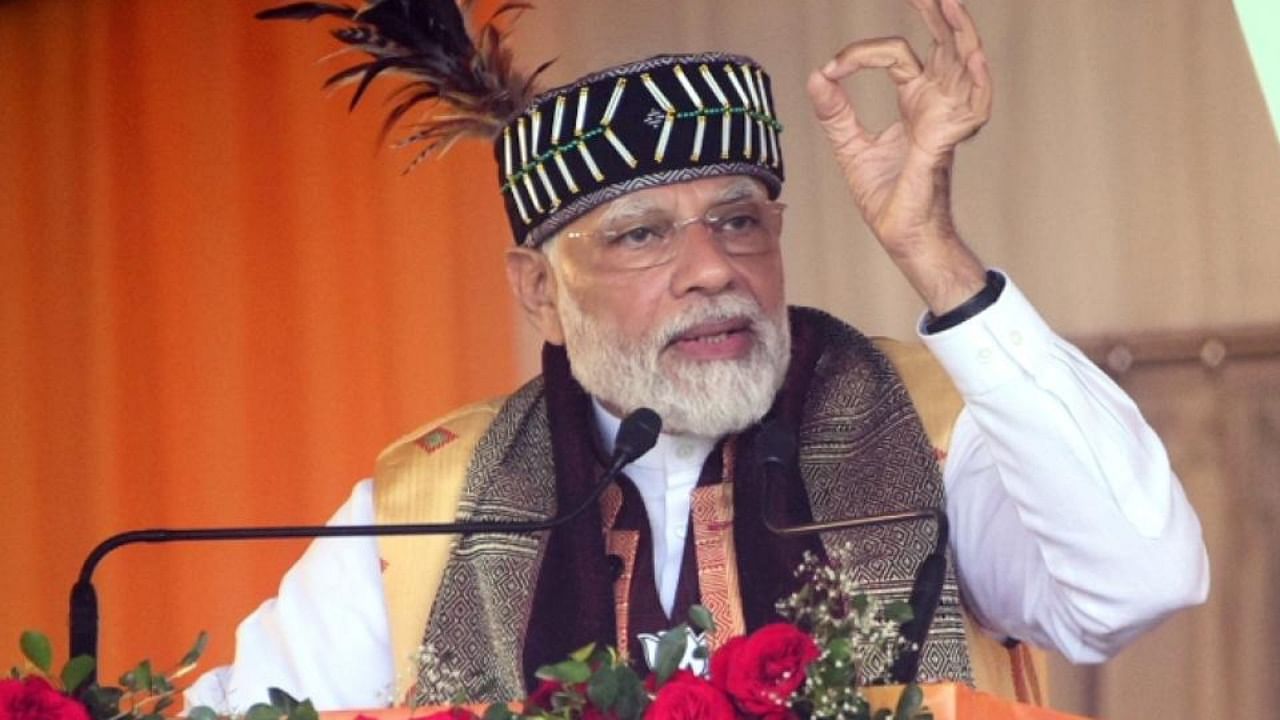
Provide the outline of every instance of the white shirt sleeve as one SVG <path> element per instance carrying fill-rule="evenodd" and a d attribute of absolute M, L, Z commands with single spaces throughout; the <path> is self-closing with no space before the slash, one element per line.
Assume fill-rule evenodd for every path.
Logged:
<path fill-rule="evenodd" d="M 236 634 L 236 653 L 233 665 L 216 668 L 200 677 L 185 693 L 186 706 L 207 705 L 223 713 L 243 712 L 255 703 L 267 701 L 267 688 L 278 687 L 300 699 L 310 698 L 319 710 L 384 707 L 392 695 L 394 675 L 376 537 L 353 538 L 324 538 L 315 540 L 282 579 L 277 597 L 267 600 L 241 623 Z M 349 498 L 330 520 L 329 525 L 373 524 L 372 481 L 358 482 Z"/>
<path fill-rule="evenodd" d="M 922 338 L 958 386 L 966 404 L 954 428 L 944 472 L 952 544 L 962 589 L 979 622 L 991 632 L 1057 650 L 1074 662 L 1101 662 L 1175 610 L 1205 601 L 1209 583 L 1208 561 L 1197 518 L 1171 468 L 1164 447 L 1129 397 L 1074 347 L 1053 333 L 1011 281 L 994 304 L 958 326 Z"/>

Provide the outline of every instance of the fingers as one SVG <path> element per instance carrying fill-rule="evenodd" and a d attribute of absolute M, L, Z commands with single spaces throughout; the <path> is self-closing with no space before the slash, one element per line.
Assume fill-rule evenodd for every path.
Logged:
<path fill-rule="evenodd" d="M 806 87 L 814 108 L 815 115 L 828 138 L 839 155 L 845 152 L 856 154 L 870 142 L 866 135 L 846 94 L 837 81 L 832 79 L 825 74 L 824 69 L 811 72 Z"/>
<path fill-rule="evenodd" d="M 938 0 L 909 0 L 910 4 L 919 12 L 928 28 L 934 42 L 940 46 L 949 46 L 955 43 L 953 27 L 939 7 Z"/>
<path fill-rule="evenodd" d="M 976 24 L 964 6 L 963 0 L 908 0 L 915 7 L 928 27 L 935 44 L 927 73 L 941 79 L 952 91 L 968 96 L 970 108 L 981 117 L 989 117 L 992 100 L 992 85 L 989 71 Z"/>
<path fill-rule="evenodd" d="M 949 28 L 954 34 L 954 41 L 958 56 L 967 64 L 970 56 L 975 52 L 981 49 L 981 42 L 974 22 L 959 0 L 940 0 L 941 8 Z"/>
<path fill-rule="evenodd" d="M 970 55 L 965 65 L 973 84 L 970 93 L 969 103 L 973 112 L 984 120 L 990 117 L 993 94 L 992 82 L 985 54 L 980 49 Z"/>
<path fill-rule="evenodd" d="M 894 37 L 860 41 L 848 45 L 820 70 L 811 74 L 807 87 L 817 117 L 824 131 L 838 152 L 857 153 L 872 141 L 863 128 L 840 82 L 861 70 L 869 68 L 885 69 L 896 84 L 905 84 L 920 76 L 923 71 L 920 61 L 903 38 Z"/>
<path fill-rule="evenodd" d="M 946 78 L 949 85 L 960 82 L 973 54 L 981 50 L 981 42 L 975 24 L 960 0 L 908 0 L 924 21 L 934 42 L 934 47 L 930 55 L 928 72 L 942 78 Z"/>
<path fill-rule="evenodd" d="M 821 71 L 822 75 L 833 82 L 837 82 L 865 68 L 885 68 L 895 83 L 903 84 L 917 78 L 922 72 L 921 62 L 905 39 L 897 37 L 859 41 L 851 44 L 840 51 Z"/>

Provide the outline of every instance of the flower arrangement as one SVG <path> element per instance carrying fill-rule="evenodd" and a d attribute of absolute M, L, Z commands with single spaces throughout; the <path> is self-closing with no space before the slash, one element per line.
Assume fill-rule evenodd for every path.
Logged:
<path fill-rule="evenodd" d="M 207 635 L 201 632 L 192 648 L 169 671 L 156 671 L 148 660 L 143 661 L 120 677 L 118 686 L 87 682 L 95 667 L 95 659 L 85 654 L 71 658 L 55 673 L 52 646 L 46 634 L 28 630 L 21 635 L 19 645 L 25 661 L 22 667 L 11 667 L 7 677 L 0 678 L 0 720 L 162 720 L 171 715 L 179 690 L 175 682 L 195 669 L 207 643 Z M 254 706 L 245 713 L 244 720 L 318 720 L 318 714 L 309 702 L 296 700 L 273 688 L 270 702 Z M 192 720 L 216 720 L 217 714 L 207 706 L 187 709 L 186 717 Z"/>
<path fill-rule="evenodd" d="M 769 624 L 748 635 L 731 639 L 712 654 L 699 641 L 716 628 L 709 610 L 695 605 L 688 621 L 661 635 L 649 673 L 642 678 L 613 648 L 589 645 L 562 662 L 539 669 L 540 686 L 515 709 L 505 704 L 492 704 L 480 716 L 458 706 L 414 720 L 733 720 L 741 718 L 768 720 L 812 719 L 817 720 L 920 720 L 932 717 L 922 706 L 922 693 L 916 685 L 906 687 L 894 711 L 873 711 L 859 689 L 864 684 L 881 680 L 903 646 L 898 629 L 912 617 L 907 603 L 882 603 L 860 591 L 844 554 L 836 553 L 828 564 L 808 555 L 797 572 L 803 582 L 799 591 L 779 602 L 777 608 L 786 621 Z M 710 678 L 689 669 L 709 666 Z"/>
<path fill-rule="evenodd" d="M 859 589 L 845 554 L 837 551 L 827 563 L 808 555 L 798 570 L 801 589 L 776 604 L 783 620 L 731 639 L 711 654 L 705 640 L 716 629 L 712 615 L 704 606 L 693 606 L 688 621 L 653 639 L 649 673 L 642 676 L 613 647 L 588 645 L 562 661 L 539 669 L 540 686 L 520 703 L 491 705 L 480 715 L 459 706 L 422 716 L 414 720 L 801 720 L 921 720 L 932 717 L 922 707 L 922 692 L 914 684 L 905 688 L 894 712 L 882 709 L 874 713 L 859 688 L 882 679 L 903 645 L 898 630 L 912 615 L 907 603 L 881 603 Z M 73 657 L 55 674 L 51 646 L 46 636 L 28 630 L 19 641 L 26 663 L 0 679 L 0 720 L 163 720 L 176 701 L 175 681 L 193 670 L 207 643 L 204 633 L 171 671 L 157 672 L 146 660 L 122 676 L 117 687 L 87 681 L 94 669 L 93 657 Z M 242 716 L 244 720 L 319 720 L 313 704 L 271 688 L 268 702 L 252 706 Z M 431 648 L 420 648 L 416 661 L 445 680 L 459 677 Z M 218 716 L 210 708 L 198 707 L 185 711 L 190 720 L 216 720 Z"/>

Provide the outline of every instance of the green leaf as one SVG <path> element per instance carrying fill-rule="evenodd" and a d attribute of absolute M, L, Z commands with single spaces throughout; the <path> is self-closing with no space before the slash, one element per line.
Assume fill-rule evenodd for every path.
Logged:
<path fill-rule="evenodd" d="M 60 674 L 63 687 L 67 692 L 72 692 L 80 686 L 92 671 L 95 666 L 94 657 L 87 655 L 80 655 L 68 661 L 64 666 Z"/>
<path fill-rule="evenodd" d="M 298 700 L 285 691 L 277 687 L 271 687 L 267 689 L 270 705 L 286 713 L 292 712 L 299 704 Z"/>
<path fill-rule="evenodd" d="M 28 630 L 23 632 L 20 637 L 20 647 L 25 658 L 46 675 L 51 672 L 52 662 L 52 648 L 48 637 L 42 633 Z"/>
<path fill-rule="evenodd" d="M 704 606 L 699 604 L 694 604 L 690 609 L 689 614 L 690 624 L 696 629 L 702 632 L 713 633 L 716 627 L 713 615 L 709 609 Z"/>
<path fill-rule="evenodd" d="M 916 717 L 923 705 L 923 693 L 919 685 L 912 683 L 905 687 L 899 699 L 894 715 L 896 720 L 910 720 Z"/>
<path fill-rule="evenodd" d="M 900 601 L 889 603 L 884 607 L 883 613 L 886 619 L 902 624 L 908 622 L 913 618 L 914 614 L 909 603 Z"/>
<path fill-rule="evenodd" d="M 283 715 L 279 709 L 271 705 L 264 703 L 257 703 L 250 707 L 244 716 L 244 720 L 279 720 Z"/>
<path fill-rule="evenodd" d="M 649 703 L 649 698 L 642 681 L 635 671 L 628 666 L 623 665 L 616 668 L 615 673 L 618 683 L 618 694 L 614 708 L 614 713 L 619 720 L 641 720 Z"/>
<path fill-rule="evenodd" d="M 211 708 L 207 706 L 197 706 L 187 710 L 187 720 L 218 720 L 218 714 Z"/>
<path fill-rule="evenodd" d="M 574 660 L 567 660 L 556 664 L 539 668 L 536 672 L 536 676 L 543 679 L 556 680 L 566 684 L 574 684 L 585 682 L 591 675 L 590 668 L 585 663 Z"/>
<path fill-rule="evenodd" d="M 90 686 L 81 696 L 81 700 L 89 707 L 91 718 L 111 718 L 118 714 L 120 701 L 124 693 L 120 687 L 102 687 L 95 684 Z"/>
<path fill-rule="evenodd" d="M 654 670 L 659 686 L 665 683 L 678 668 L 685 654 L 688 640 L 687 633 L 687 626 L 682 623 L 664 634 L 659 642 L 657 650 Z"/>
<path fill-rule="evenodd" d="M 319 720 L 319 715 L 312 702 L 308 699 L 298 703 L 295 708 L 288 713 L 288 720 Z"/>
<path fill-rule="evenodd" d="M 487 708 L 482 716 L 482 720 L 511 720 L 517 717 L 505 703 L 494 703 Z"/>
<path fill-rule="evenodd" d="M 840 659 L 851 657 L 852 652 L 852 640 L 846 636 L 839 636 L 829 640 L 826 645 L 826 649 L 829 657 Z"/>
<path fill-rule="evenodd" d="M 607 710 L 613 707 L 618 698 L 619 684 L 618 676 L 613 668 L 603 668 L 592 675 L 588 681 L 587 692 L 588 697 L 595 706 L 602 710 Z"/>
<path fill-rule="evenodd" d="M 617 654 L 615 649 L 607 645 L 601 645 L 596 647 L 594 651 L 586 662 L 591 668 L 609 667 L 613 667 L 619 664 L 617 661 Z"/>
<path fill-rule="evenodd" d="M 839 662 L 841 663 L 831 662 L 824 663 L 819 670 L 819 675 L 824 685 L 831 687 L 846 687 L 853 686 L 856 682 L 856 665 L 851 661 Z"/>
<path fill-rule="evenodd" d="M 137 666 L 133 672 L 134 685 L 129 687 L 133 690 L 140 690 L 149 691 L 152 687 L 152 670 L 149 660 L 144 660 Z"/>
<path fill-rule="evenodd" d="M 590 659 L 596 647 L 596 643 L 589 643 L 589 644 L 577 650 L 570 654 L 570 658 L 575 661 L 582 663 L 587 663 Z"/>
<path fill-rule="evenodd" d="M 180 667 L 184 667 L 195 664 L 202 655 L 207 645 L 208 639 L 208 633 L 202 630 L 198 635 L 194 645 L 183 657 L 179 662 Z"/>

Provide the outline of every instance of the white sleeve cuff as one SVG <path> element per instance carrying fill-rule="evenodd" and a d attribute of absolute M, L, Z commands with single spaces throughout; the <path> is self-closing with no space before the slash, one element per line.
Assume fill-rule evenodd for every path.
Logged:
<path fill-rule="evenodd" d="M 973 317 L 951 328 L 932 334 L 925 334 L 923 316 L 917 327 L 918 336 L 943 366 L 961 394 L 968 398 L 982 395 L 1009 382 L 1035 376 L 1056 336 L 1013 282 L 1006 276 L 1005 287 L 996 301 Z"/>

